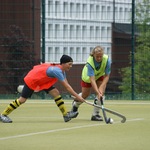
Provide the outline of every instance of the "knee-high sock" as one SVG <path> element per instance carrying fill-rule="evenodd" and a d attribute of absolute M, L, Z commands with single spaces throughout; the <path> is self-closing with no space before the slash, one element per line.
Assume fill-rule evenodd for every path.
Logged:
<path fill-rule="evenodd" d="M 73 101 L 73 104 L 72 105 L 78 109 L 79 107 L 82 103 L 82 102 Z M 76 109 L 76 111 L 77 111 L 77 110 Z"/>
<path fill-rule="evenodd" d="M 83 102 L 79 102 L 74 100 L 72 104 L 73 106 L 72 110 L 75 112 L 76 110 L 77 112 L 79 107 L 82 103 Z M 82 96 L 82 93 L 77 94 L 80 96 Z"/>
<path fill-rule="evenodd" d="M 101 108 L 94 107 L 93 110 L 93 116 L 98 115 L 99 115 L 100 109 Z M 96 98 L 95 97 L 94 103 L 97 105 L 101 105 L 100 100 L 99 100 Z"/>
<path fill-rule="evenodd" d="M 93 112 L 93 116 L 98 115 L 99 115 L 100 111 L 100 108 L 94 107 Z M 100 106 L 101 104 L 100 100 L 98 100 L 97 96 L 94 101 L 94 103 Z M 103 96 L 103 100 L 105 100 L 105 96 Z"/>
<path fill-rule="evenodd" d="M 2 113 L 2 115 L 9 115 L 13 110 L 17 108 L 21 105 L 18 99 L 16 99 L 16 100 L 11 102 L 5 109 Z"/>
<path fill-rule="evenodd" d="M 64 101 L 62 99 L 61 95 L 58 96 L 54 98 L 55 102 L 59 108 L 63 115 L 64 116 L 67 114 L 67 110 L 65 106 Z"/>

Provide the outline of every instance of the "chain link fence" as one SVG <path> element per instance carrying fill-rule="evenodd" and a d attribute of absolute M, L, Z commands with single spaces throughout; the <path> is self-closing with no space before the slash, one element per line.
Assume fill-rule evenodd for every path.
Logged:
<path fill-rule="evenodd" d="M 139 42 L 137 42 L 139 34 L 146 38 L 149 38 L 149 31 L 146 27 L 147 35 L 143 35 L 137 26 L 135 22 L 140 20 L 140 9 L 145 10 L 145 3 L 142 1 L 126 0 L 128 1 L 118 0 L 75 0 L 77 1 L 69 0 L 32 0 L 22 1 L 24 0 L 10 2 L 9 0 L 0 0 L 0 61 L 0 99 L 6 99 L 15 98 L 19 95 L 17 92 L 17 86 L 23 84 L 23 78 L 34 65 L 44 62 L 52 63 L 59 63 L 59 60 L 62 54 L 70 55 L 74 61 L 73 67 L 69 73 L 66 74 L 69 82 L 76 92 L 81 92 L 80 82 L 81 78 L 81 71 L 88 57 L 91 50 L 98 45 L 102 46 L 105 52 L 111 60 L 112 66 L 110 79 L 107 85 L 106 94 L 106 99 L 128 100 L 133 99 L 139 100 L 137 99 L 149 100 L 149 74 L 147 73 L 147 68 L 144 69 L 142 65 L 141 66 L 142 59 L 137 59 L 137 49 Z M 42 92 L 33 94 L 32 99 L 47 99 L 51 98 Z M 61 85 L 58 82 L 55 86 L 59 89 L 64 98 L 69 99 L 69 95 Z M 143 44 L 142 50 L 149 55 L 149 51 L 146 51 L 145 45 Z M 92 90 L 89 99 L 93 99 L 94 95 Z M 147 60 L 147 56 L 140 55 L 146 60 Z M 143 75 L 137 75 L 143 71 Z M 144 21 L 140 23 L 141 27 Z M 144 20 L 144 12 L 142 18 Z M 121 70 L 126 68 L 126 71 Z M 146 78 L 144 81 L 144 74 Z M 149 44 L 147 48 L 149 50 Z"/>

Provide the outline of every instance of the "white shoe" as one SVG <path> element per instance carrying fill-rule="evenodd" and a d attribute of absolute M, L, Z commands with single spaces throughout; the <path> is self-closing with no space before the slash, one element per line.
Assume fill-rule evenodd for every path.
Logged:
<path fill-rule="evenodd" d="M 76 118 L 78 114 L 78 112 L 75 112 L 71 111 L 69 112 L 64 116 L 63 117 L 65 122 L 67 122 L 71 120 L 72 118 Z"/>

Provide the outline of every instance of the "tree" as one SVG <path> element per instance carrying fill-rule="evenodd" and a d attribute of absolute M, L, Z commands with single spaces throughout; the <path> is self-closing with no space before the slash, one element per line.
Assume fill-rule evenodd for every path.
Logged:
<path fill-rule="evenodd" d="M 134 70 L 135 88 L 135 93 L 137 94 L 141 94 L 150 93 L 150 70 L 149 72 L 150 66 L 150 62 L 149 64 L 150 56 L 150 40 L 149 42 L 150 36 L 150 1 L 148 0 L 143 0 L 143 2 L 138 3 L 136 6 L 136 26 L 138 30 L 138 35 L 136 39 L 136 43 L 135 62 Z M 120 70 L 120 72 L 122 76 L 122 85 L 119 87 L 122 91 L 122 93 L 131 93 L 131 66 L 124 68 Z"/>
<path fill-rule="evenodd" d="M 31 48 L 32 48 L 33 42 L 29 41 L 21 29 L 21 28 L 15 25 L 11 25 L 9 29 L 10 33 L 7 35 L 3 36 L 3 37 L 1 40 L 1 46 L 3 47 L 3 51 L 2 49 L 1 52 L 3 55 L 0 57 L 4 57 L 0 60 L 1 70 L 0 69 L 1 76 L 1 80 L 2 78 L 1 85 L 3 82 L 3 88 L 5 89 L 6 93 L 13 93 L 16 91 L 18 84 L 22 84 L 23 80 L 22 81 L 23 77 L 30 68 L 36 63 L 34 57 L 34 50 L 33 52 Z"/>

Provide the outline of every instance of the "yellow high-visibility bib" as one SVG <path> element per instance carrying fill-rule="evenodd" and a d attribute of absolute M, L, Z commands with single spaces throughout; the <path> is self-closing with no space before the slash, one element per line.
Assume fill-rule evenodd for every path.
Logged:
<path fill-rule="evenodd" d="M 101 66 L 97 71 L 94 64 L 94 60 L 92 59 L 95 59 L 91 56 L 89 56 L 89 59 L 88 57 L 87 62 L 84 67 L 82 71 L 82 80 L 87 83 L 90 83 L 90 78 L 87 74 L 88 69 L 87 64 L 90 64 L 94 70 L 95 77 L 95 81 L 96 80 L 100 77 L 104 75 L 105 75 L 105 70 L 108 58 L 108 55 L 104 54 L 102 59 Z"/>

